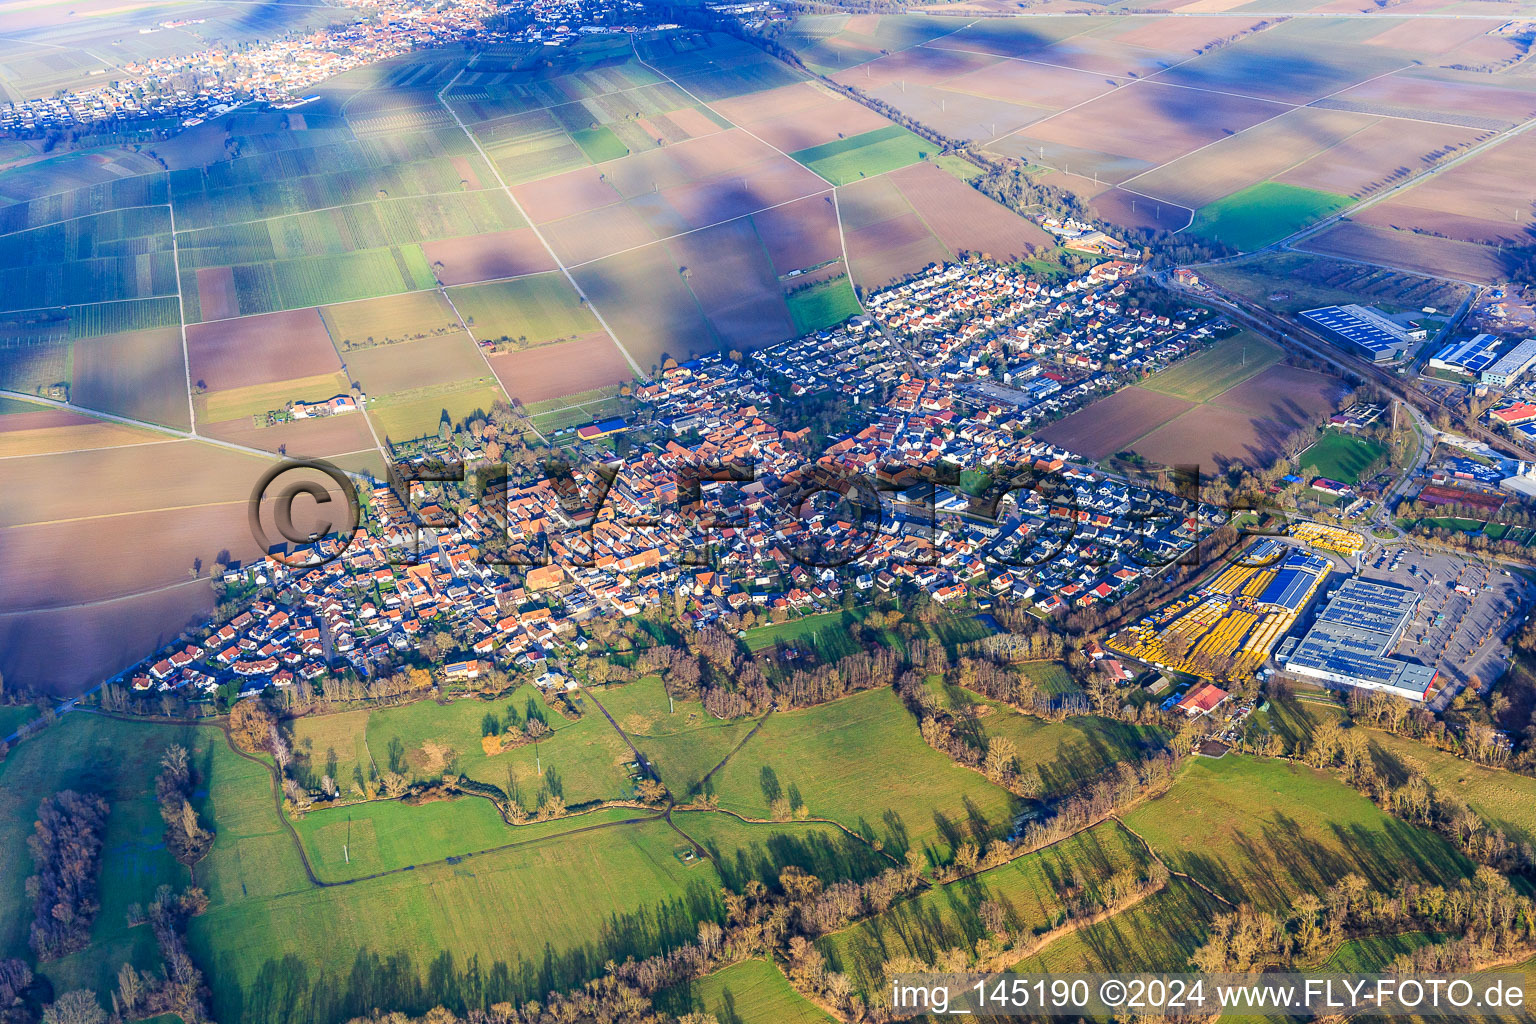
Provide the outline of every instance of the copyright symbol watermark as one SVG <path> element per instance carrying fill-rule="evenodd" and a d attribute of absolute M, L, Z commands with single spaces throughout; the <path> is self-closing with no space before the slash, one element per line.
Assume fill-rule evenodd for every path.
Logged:
<path fill-rule="evenodd" d="M 351 543 L 361 519 L 361 506 L 356 488 L 344 472 L 331 463 L 318 459 L 286 460 L 271 467 L 255 484 L 248 506 L 248 519 L 252 534 L 264 554 L 289 568 L 306 569 L 322 566 L 340 557 Z M 342 514 L 338 506 L 344 501 L 347 510 Z"/>

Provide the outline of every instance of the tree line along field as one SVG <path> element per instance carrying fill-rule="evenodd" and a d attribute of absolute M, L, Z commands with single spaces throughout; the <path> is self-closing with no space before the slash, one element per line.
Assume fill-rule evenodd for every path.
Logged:
<path fill-rule="evenodd" d="M 1201 273 L 1222 288 L 1287 314 L 1320 306 L 1366 301 L 1389 313 L 1416 311 L 1426 306 L 1453 311 L 1471 290 L 1467 286 L 1401 271 L 1352 263 L 1313 253 L 1289 251 L 1259 254 L 1239 260 L 1201 268 Z"/>
<path fill-rule="evenodd" d="M 47 968 L 54 983 L 108 988 L 121 961 L 149 968 L 157 955 L 145 926 L 128 927 L 124 908 L 163 882 L 182 886 L 190 876 L 162 848 L 152 780 L 166 743 L 185 743 L 202 782 L 197 809 L 218 830 L 214 848 L 196 870 L 211 907 L 190 924 L 194 952 L 213 984 L 219 1020 L 335 1022 L 365 1010 L 369 999 L 412 1010 L 451 998 L 475 953 L 488 991 L 512 1000 L 600 973 L 602 961 L 690 940 L 698 919 L 721 920 L 717 889 L 773 880 L 791 863 L 826 880 L 869 878 L 899 856 L 904 842 L 933 850 L 914 818 L 921 807 L 946 835 L 945 816 L 974 818 L 961 829 L 981 829 L 988 783 L 926 747 L 893 694 L 881 689 L 802 711 L 775 714 L 725 765 L 716 793 L 724 810 L 753 802 L 742 791 L 779 785 L 846 822 L 887 810 L 885 851 L 820 821 L 752 824 L 711 809 L 674 812 L 674 831 L 648 811 L 620 807 L 510 829 L 485 799 L 470 798 L 416 804 L 380 800 L 312 813 L 286 826 L 275 804 L 268 766 L 235 753 L 218 728 L 139 723 L 73 714 L 0 762 L 6 813 L 0 839 L 13 863 L 25 864 L 24 841 L 37 800 L 65 785 L 109 794 L 113 804 L 102 868 L 104 902 L 89 948 Z M 1188 874 L 1101 923 L 1064 933 L 1028 956 L 1022 969 L 1181 969 L 1221 905 L 1206 889 L 1276 911 L 1352 872 L 1385 891 L 1407 877 L 1433 885 L 1468 877 L 1472 866 L 1439 837 L 1396 821 L 1331 776 L 1282 761 L 1232 756 L 1187 762 L 1171 791 L 1060 842 L 964 880 L 941 885 L 818 941 L 831 966 L 867 990 L 885 959 L 970 944 L 983 932 L 978 909 L 988 899 L 1003 905 L 1010 927 L 1039 935 L 1060 923 L 1069 890 L 1092 893 L 1117 871 L 1145 872 L 1153 856 Z M 402 736 L 400 758 L 441 757 L 431 744 L 460 738 L 477 713 L 496 710 L 503 701 L 463 700 L 295 719 L 295 748 L 312 771 L 335 750 L 336 776 Z M 687 735 L 708 727 L 697 706 L 668 707 L 658 678 L 602 690 L 601 699 L 622 728 L 644 736 Z M 774 975 L 741 966 L 667 997 L 710 1004 L 728 988 L 782 1008 L 801 1005 Z M 29 911 L 15 870 L 0 893 L 0 953 L 19 949 Z M 1388 736 L 1396 763 L 1445 768 L 1463 781 L 1469 766 Z M 1480 769 L 1476 786 L 1455 782 L 1469 800 L 1506 801 L 1498 773 Z M 332 941 L 316 946 L 303 923 L 318 914 L 335 924 Z M 580 723 L 561 728 L 545 746 L 556 763 L 570 755 L 561 745 Z M 692 866 L 678 855 L 691 838 L 709 855 Z M 893 758 L 914 770 L 894 789 L 888 769 Z M 581 884 L 549 885 L 552 874 Z"/>

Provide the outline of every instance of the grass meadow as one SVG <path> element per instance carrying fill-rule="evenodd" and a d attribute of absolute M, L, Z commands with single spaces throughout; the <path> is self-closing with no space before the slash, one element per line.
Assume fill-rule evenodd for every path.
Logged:
<path fill-rule="evenodd" d="M 812 285 L 800 291 L 790 293 L 786 297 L 796 333 L 801 335 L 839 324 L 862 311 L 847 276 L 844 274 Z"/>
<path fill-rule="evenodd" d="M 46 972 L 58 990 L 81 986 L 105 990 L 124 961 L 145 969 L 158 963 L 156 944 L 147 924 L 130 928 L 125 917 L 131 903 L 147 906 L 160 883 L 184 887 L 190 876 L 163 847 L 163 825 L 153 793 L 160 757 L 170 743 L 181 743 L 194 752 L 194 764 L 206 765 L 211 750 L 223 741 L 218 731 L 115 721 L 83 713 L 65 714 L 56 725 L 19 745 L 0 765 L 0 956 L 32 960 L 27 938 L 33 907 L 23 888 L 34 867 L 27 843 L 40 801 L 65 788 L 104 796 L 111 808 L 104 837 L 99 884 L 100 911 L 91 930 L 91 946 L 47 965 Z"/>
<path fill-rule="evenodd" d="M 470 797 L 413 804 L 395 801 L 374 801 L 312 812 L 294 823 L 315 874 L 324 882 L 341 882 L 443 861 L 459 860 L 508 847 L 518 847 L 544 839 L 651 816 L 632 808 L 603 808 L 590 813 L 516 826 L 506 825 L 490 800 Z"/>
<path fill-rule="evenodd" d="M 657 1005 L 679 1016 L 691 1012 L 713 1015 L 719 1021 L 734 1024 L 833 1024 L 833 1019 L 794 990 L 777 966 L 766 960 L 752 959 L 735 964 L 686 985 L 666 991 L 657 997 Z"/>
<path fill-rule="evenodd" d="M 454 773 L 507 790 L 513 789 L 524 808 L 535 810 L 546 791 L 561 796 L 569 807 L 598 800 L 622 798 L 632 792 L 624 765 L 633 756 L 596 708 L 589 705 L 582 717 L 574 722 L 551 710 L 531 684 L 496 701 L 468 698 L 442 704 L 423 700 L 401 707 L 376 710 L 366 720 L 366 743 L 381 771 L 398 771 L 412 778 L 427 779 Z M 524 728 L 531 717 L 543 720 L 553 733 L 538 744 L 529 743 L 492 756 L 486 754 L 481 741 L 492 718 L 500 729 L 512 721 Z"/>
<path fill-rule="evenodd" d="M 1149 862 L 1144 847 L 1115 822 L 1106 822 L 1057 844 L 955 883 L 934 887 L 880 915 L 824 937 L 817 943 L 832 968 L 849 974 L 857 990 L 867 993 L 882 982 L 882 963 L 902 954 L 933 960 L 941 950 L 958 946 L 972 946 L 985 932 L 978 910 L 984 901 L 994 900 L 1004 905 L 1010 928 L 1028 933 L 1041 933 L 1060 923 L 1074 897 L 1069 890 L 1079 887 L 1092 895 L 1109 876 L 1126 869 L 1143 870 Z"/>
<path fill-rule="evenodd" d="M 957 709 L 968 707 L 978 713 L 977 726 L 984 738 L 1005 737 L 1015 745 L 1018 767 L 1027 776 L 1032 772 L 1037 780 L 1035 791 L 1042 797 L 1065 796 L 1119 763 L 1137 760 L 1165 746 L 1167 734 L 1158 726 L 1140 726 L 1095 716 L 1071 716 L 1057 723 L 1021 713 L 1003 704 L 988 701 L 958 687 L 943 687 L 943 699 L 949 707 Z"/>
<path fill-rule="evenodd" d="M 35 705 L 15 705 L 13 706 L 0 706 L 0 738 L 9 736 L 22 726 L 38 716 L 39 710 Z"/>
<path fill-rule="evenodd" d="M 1217 760 L 1198 758 L 1188 764 L 1171 791 L 1124 815 L 1125 823 L 1144 837 L 1173 869 L 1183 871 L 1236 902 L 1248 902 L 1267 910 L 1283 910 L 1300 892 L 1321 892 L 1348 873 L 1360 874 L 1371 886 L 1386 891 L 1405 879 L 1444 885 L 1471 874 L 1471 864 L 1438 836 L 1392 818 L 1361 795 L 1323 772 L 1273 759 L 1258 759 L 1234 755 Z"/>
<path fill-rule="evenodd" d="M 630 683 L 602 688 L 597 697 L 679 802 L 685 800 L 697 789 L 707 773 L 724 760 L 749 735 L 757 722 L 751 719 L 724 721 L 709 715 L 698 700 L 674 702 L 670 711 L 667 695 L 659 676 L 648 676 Z"/>
<path fill-rule="evenodd" d="M 191 923 L 192 950 L 215 986 L 214 1012 L 220 1021 L 289 1023 L 300 1020 L 344 1020 L 378 1004 L 421 1011 L 437 1002 L 460 1004 L 466 970 L 480 978 L 489 1001 L 532 998 L 546 987 L 565 987 L 598 973 L 604 960 L 645 955 L 693 936 L 698 919 L 718 919 L 718 878 L 706 861 L 689 867 L 673 854 L 679 838 L 663 822 L 649 821 L 538 841 L 515 848 L 348 884 L 236 901 L 214 907 Z M 324 922 L 325 941 L 316 941 L 316 922 Z"/>
<path fill-rule="evenodd" d="M 893 864 L 889 857 L 832 824 L 816 822 L 748 823 L 721 811 L 673 811 L 672 823 L 699 844 L 709 855 L 726 886 L 740 892 L 753 879 L 776 890 L 779 886 L 779 875 L 785 866 L 794 865 L 828 884 L 844 880 L 862 880 L 880 873 Z"/>
<path fill-rule="evenodd" d="M 1189 956 L 1208 938 L 1208 925 L 1215 915 L 1231 910 L 1189 882 L 1174 878 L 1166 887 L 1109 919 L 1062 936 L 1015 966 L 1012 970 L 1029 973 L 1144 972 L 1165 971 L 1178 973 L 1187 969 Z"/>
<path fill-rule="evenodd" d="M 964 840 L 984 842 L 1009 830 L 1019 801 L 975 772 L 958 766 L 922 741 L 914 720 L 891 689 L 881 689 L 856 694 L 814 708 L 771 714 L 760 730 L 711 778 L 706 790 L 715 793 L 721 807 L 756 819 L 769 817 L 771 800 L 780 795 L 805 806 L 811 816 L 834 820 L 901 857 L 909 847 L 923 851 L 933 863 L 948 861 L 954 847 Z"/>
<path fill-rule="evenodd" d="M 1458 797 L 1480 817 L 1512 838 L 1524 843 L 1536 843 L 1536 779 L 1512 772 L 1479 766 L 1447 752 L 1434 749 L 1411 739 L 1372 729 L 1368 731 L 1376 764 L 1394 784 L 1401 784 L 1412 772 L 1422 772 L 1437 792 Z"/>

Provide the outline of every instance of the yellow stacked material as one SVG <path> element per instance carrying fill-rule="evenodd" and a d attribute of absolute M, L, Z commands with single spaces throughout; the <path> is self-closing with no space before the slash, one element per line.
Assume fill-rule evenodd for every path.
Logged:
<path fill-rule="evenodd" d="M 1240 592 L 1241 596 L 1251 598 L 1256 598 L 1261 595 L 1278 574 L 1275 569 L 1252 570 L 1251 578 L 1243 587 Z"/>
<path fill-rule="evenodd" d="M 1227 594 L 1236 594 L 1251 580 L 1255 570 L 1250 567 L 1241 565 L 1230 565 L 1206 586 L 1205 590 L 1212 593 Z"/>
<path fill-rule="evenodd" d="M 1290 532 L 1292 536 L 1313 547 L 1349 556 L 1357 555 L 1365 546 L 1365 539 L 1358 534 L 1341 528 L 1314 522 L 1300 522 L 1291 524 Z"/>

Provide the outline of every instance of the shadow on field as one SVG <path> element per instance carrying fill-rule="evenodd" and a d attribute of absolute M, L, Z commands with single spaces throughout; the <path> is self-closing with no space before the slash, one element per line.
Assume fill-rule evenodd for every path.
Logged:
<path fill-rule="evenodd" d="M 463 1016 L 469 1009 L 485 1009 L 496 1003 L 543 999 L 548 992 L 574 989 L 603 974 L 605 962 L 647 957 L 695 941 L 699 921 L 724 922 L 724 906 L 717 891 L 701 880 L 691 884 L 684 896 L 627 914 L 611 916 L 595 941 L 560 950 L 547 943 L 535 956 L 485 962 L 475 955 L 460 959 L 449 949 L 424 962 L 404 953 L 383 953 L 368 945 L 369 936 L 356 936 L 359 947 L 349 970 L 337 974 L 325 971 L 297 953 L 265 961 L 244 988 L 232 980 L 240 976 L 240 953 L 226 952 L 213 957 L 210 979 L 214 988 L 217 1019 L 234 1024 L 338 1024 L 382 1007 L 418 1015 L 440 1004 Z M 322 928 L 309 938 L 319 948 L 348 942 L 348 937 Z M 516 944 L 522 922 L 511 918 L 504 922 L 507 946 Z M 582 884 L 578 878 L 550 878 L 539 884 L 559 885 Z"/>

